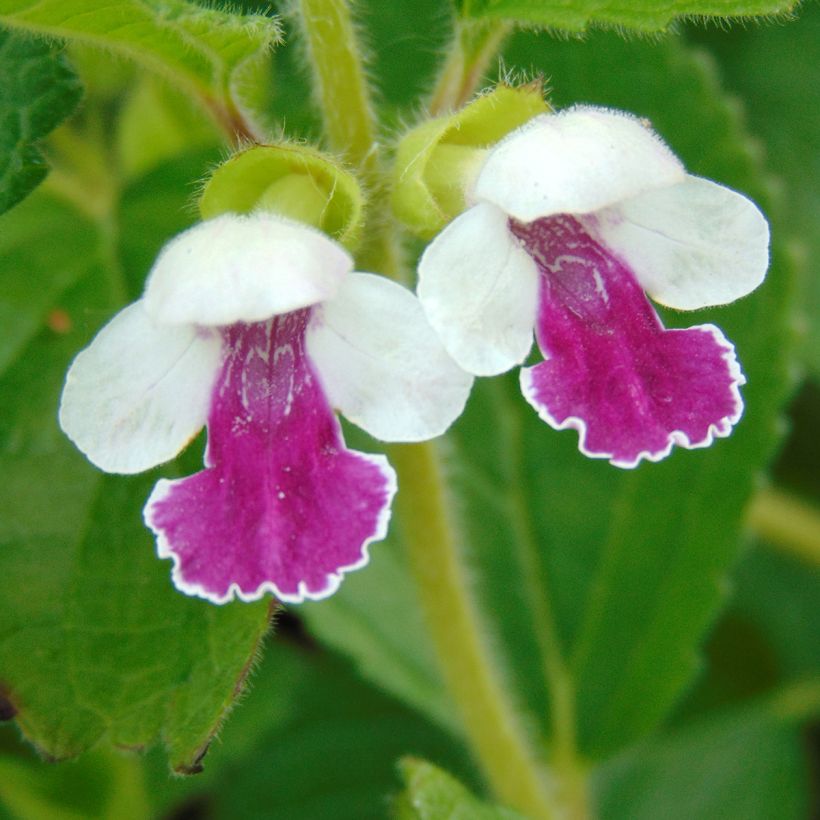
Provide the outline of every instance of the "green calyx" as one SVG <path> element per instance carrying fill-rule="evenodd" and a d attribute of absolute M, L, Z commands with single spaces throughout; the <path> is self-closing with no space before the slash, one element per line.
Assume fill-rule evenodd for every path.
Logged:
<path fill-rule="evenodd" d="M 364 212 L 364 197 L 356 178 L 328 156 L 306 146 L 285 144 L 281 145 L 257 145 L 239 152 L 218 167 L 206 184 L 199 202 L 199 211 L 204 220 L 226 212 L 245 214 L 260 209 L 280 214 L 316 227 L 350 249 L 356 246 L 362 229 Z"/>
<path fill-rule="evenodd" d="M 456 113 L 436 118 L 414 128 L 403 137 L 398 146 L 393 177 L 392 206 L 397 217 L 411 230 L 422 238 L 430 239 L 467 207 L 466 197 L 489 149 L 507 134 L 535 116 L 549 111 L 540 83 L 535 82 L 519 87 L 500 85 L 475 100 Z"/>

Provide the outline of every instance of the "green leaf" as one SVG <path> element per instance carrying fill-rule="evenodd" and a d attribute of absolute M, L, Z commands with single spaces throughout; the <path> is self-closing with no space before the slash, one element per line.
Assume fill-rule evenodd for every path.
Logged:
<path fill-rule="evenodd" d="M 0 22 L 29 31 L 97 46 L 136 61 L 161 74 L 203 104 L 223 127 L 230 129 L 236 125 L 238 116 L 262 117 L 266 105 L 270 48 L 279 41 L 280 31 L 275 18 L 259 14 L 242 15 L 198 7 L 183 0 L 127 0 L 103 6 L 92 0 L 0 0 Z"/>
<path fill-rule="evenodd" d="M 697 668 L 697 647 L 722 601 L 722 586 L 737 556 L 743 513 L 758 470 L 765 466 L 778 439 L 778 417 L 788 393 L 791 313 L 793 308 L 793 268 L 787 255 L 777 246 L 766 284 L 750 297 L 726 308 L 687 315 L 666 315 L 668 325 L 685 326 L 713 320 L 735 343 L 749 384 L 744 388 L 745 416 L 731 437 L 706 450 L 674 453 L 664 462 L 624 474 L 566 452 L 575 445 L 573 437 L 544 429 L 539 435 L 528 419 L 520 436 L 525 506 L 532 511 L 532 535 L 542 556 L 542 592 L 552 602 L 558 639 L 574 685 L 579 745 L 588 755 L 602 757 L 652 729 L 664 718 Z M 598 35 L 581 44 L 556 43 L 522 35 L 507 58 L 549 68 L 556 89 L 554 102 L 560 105 L 583 101 L 625 108 L 648 117 L 695 174 L 707 176 L 751 194 L 766 208 L 768 186 L 733 108 L 724 99 L 711 63 L 672 40 L 662 44 L 626 43 L 611 35 Z"/>
<path fill-rule="evenodd" d="M 446 464 L 463 553 L 495 666 L 510 690 L 538 749 L 577 742 L 586 758 L 604 759 L 654 729 L 670 713 L 698 668 L 698 649 L 723 600 L 723 589 L 738 552 L 744 509 L 759 471 L 767 464 L 779 436 L 779 416 L 788 392 L 793 269 L 790 257 L 777 247 L 766 285 L 745 300 L 714 311 L 664 317 L 671 327 L 715 321 L 735 343 L 749 383 L 744 389 L 745 416 L 731 437 L 701 451 L 676 450 L 665 462 L 623 471 L 579 455 L 575 432 L 555 432 L 540 422 L 521 396 L 516 375 L 477 382 L 467 410 L 449 435 Z M 625 42 L 613 34 L 597 34 L 584 43 L 565 43 L 521 33 L 505 56 L 506 64 L 530 65 L 551 75 L 557 105 L 588 101 L 632 110 L 649 118 L 693 171 L 750 193 L 765 207 L 769 188 L 732 105 L 725 101 L 710 62 L 672 39 L 661 43 Z M 396 640 L 402 622 L 417 624 L 418 608 L 406 571 L 394 573 L 379 565 L 379 550 L 400 555 L 402 531 L 425 522 L 393 521 L 389 543 L 373 546 L 374 561 L 360 581 L 351 577 L 327 606 L 347 607 L 352 614 L 340 630 L 318 624 L 317 634 L 358 660 L 364 673 L 437 720 L 444 703 L 430 701 L 407 669 L 409 649 Z M 569 693 L 556 707 L 556 692 Z M 393 594 L 390 610 L 383 599 Z"/>
<path fill-rule="evenodd" d="M 601 820 L 652 820 L 659 817 L 670 820 L 709 820 L 713 818 L 743 818 L 747 820 L 792 820 L 810 815 L 809 777 L 801 745 L 800 729 L 793 715 L 784 714 L 781 705 L 773 701 L 715 715 L 685 727 L 668 736 L 644 743 L 603 767 L 596 778 Z"/>
<path fill-rule="evenodd" d="M 72 357 L 107 317 L 133 292 L 167 232 L 191 220 L 184 207 L 192 168 L 169 166 L 126 191 L 116 231 L 109 223 L 94 223 L 55 200 L 39 194 L 4 216 L 0 225 L 0 278 L 11 286 L 0 297 L 2 315 L 10 317 L 12 344 L 3 348 L 5 368 L 0 373 L 0 466 L 5 480 L 0 503 L 0 544 L 4 582 L 0 588 L 0 687 L 26 737 L 50 758 L 75 756 L 102 741 L 121 747 L 143 748 L 161 741 L 177 771 L 195 771 L 214 733 L 238 694 L 268 622 L 268 603 L 219 607 L 183 596 L 171 587 L 169 563 L 157 560 L 152 537 L 141 522 L 141 507 L 157 475 L 134 478 L 102 476 L 78 454 L 57 428 L 56 409 L 64 373 Z M 28 306 L 17 320 L 14 299 Z M 198 157 L 198 174 L 205 168 L 206 158 Z M 150 220 L 144 219 L 145 203 L 151 203 Z"/>
<path fill-rule="evenodd" d="M 125 101 L 117 124 L 116 139 L 117 156 L 124 176 L 129 179 L 138 177 L 167 161 L 183 154 L 219 144 L 221 140 L 212 123 L 191 108 L 189 101 L 166 85 L 151 77 L 144 77 L 129 93 Z"/>
<path fill-rule="evenodd" d="M 781 193 L 787 217 L 782 229 L 805 244 L 807 269 L 802 279 L 805 303 L 801 323 L 806 332 L 803 348 L 804 358 L 816 378 L 820 378 L 820 271 L 820 155 L 816 148 L 820 141 L 820 121 L 810 113 L 820 108 L 820 4 L 804 3 L 800 8 L 798 20 L 787 26 L 750 27 L 727 38 L 708 31 L 693 31 L 691 37 L 708 46 L 719 62 L 729 89 L 742 96 L 749 125 L 764 142 L 767 162 L 783 179 L 787 186 Z"/>
<path fill-rule="evenodd" d="M 676 714 L 676 723 L 683 719 L 771 692 L 800 680 L 820 678 L 820 658 L 817 651 L 817 627 L 820 622 L 820 575 L 816 568 L 805 564 L 769 545 L 756 544 L 744 557 L 733 578 L 731 601 L 712 631 L 705 649 L 706 666 L 703 674 Z"/>
<path fill-rule="evenodd" d="M 250 695 L 224 732 L 211 775 L 212 814 L 216 819 L 286 817 L 295 820 L 351 820 L 384 817 L 388 796 L 399 789 L 395 760 L 406 754 L 423 754 L 451 766 L 463 776 L 471 774 L 462 749 L 417 715 L 361 681 L 346 664 L 313 649 L 298 648 L 278 640 L 266 649 L 266 660 L 254 675 Z"/>
<path fill-rule="evenodd" d="M 470 791 L 448 773 L 426 761 L 414 758 L 404 758 L 399 766 L 407 789 L 397 798 L 394 808 L 395 820 L 515 820 L 524 817 L 511 810 L 500 807 L 494 807 L 477 799 Z"/>
<path fill-rule="evenodd" d="M 438 671 L 408 568 L 403 555 L 400 531 L 395 521 L 388 541 L 371 546 L 371 559 L 366 571 L 350 575 L 337 593 L 325 601 L 303 604 L 299 610 L 312 634 L 330 646 L 346 652 L 354 658 L 362 673 L 395 696 L 420 711 L 436 724 L 458 735 L 459 724 Z M 357 435 L 352 431 L 347 437 L 350 445 L 370 451 L 379 445 L 357 444 Z"/>
<path fill-rule="evenodd" d="M 48 172 L 48 167 L 36 143 L 50 132 L 75 109 L 82 94 L 81 84 L 56 45 L 6 31 L 0 30 L 0 86 L 4 90 L 0 100 L 0 214 L 20 201 L 41 182 Z"/>
<path fill-rule="evenodd" d="M 57 766 L 40 760 L 22 748 L 20 742 L 10 737 L 9 729 L 0 728 L 0 819 L 5 820 L 43 820 L 48 817 L 63 820 L 142 820 L 149 816 L 149 800 L 145 788 L 140 763 L 137 758 L 106 750 L 95 750 L 70 766 Z"/>
<path fill-rule="evenodd" d="M 655 32 L 667 29 L 672 22 L 682 17 L 733 18 L 789 12 L 796 6 L 795 0 L 578 0 L 568 3 L 563 0 L 456 0 L 456 5 L 462 17 L 491 20 L 503 20 L 571 31 L 582 31 L 591 26 L 617 26 L 647 32 Z"/>

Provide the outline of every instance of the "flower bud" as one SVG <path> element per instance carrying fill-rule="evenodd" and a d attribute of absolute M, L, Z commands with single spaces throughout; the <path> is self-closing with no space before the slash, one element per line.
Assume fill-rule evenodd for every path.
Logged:
<path fill-rule="evenodd" d="M 472 184 L 489 149 L 503 137 L 535 116 L 548 110 L 539 81 L 518 87 L 500 85 L 475 100 L 459 111 L 423 123 L 408 132 L 399 143 L 394 169 L 392 203 L 395 214 L 411 230 L 423 238 L 431 238 L 466 207 Z"/>
<path fill-rule="evenodd" d="M 330 157 L 310 147 L 291 144 L 277 145 L 257 145 L 239 152 L 218 167 L 206 184 L 199 202 L 199 209 L 203 219 L 208 219 L 226 212 L 247 213 L 258 210 L 273 212 L 316 227 L 350 249 L 358 242 L 363 222 L 364 197 L 356 178 Z"/>

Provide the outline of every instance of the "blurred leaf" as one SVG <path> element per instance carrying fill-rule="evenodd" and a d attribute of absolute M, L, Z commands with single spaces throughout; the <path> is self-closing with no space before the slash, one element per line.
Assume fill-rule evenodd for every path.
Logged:
<path fill-rule="evenodd" d="M 765 141 L 768 165 L 783 177 L 788 187 L 781 193 L 788 217 L 781 230 L 804 241 L 808 251 L 808 269 L 802 283 L 805 290 L 804 312 L 802 317 L 807 333 L 803 350 L 805 359 L 815 376 L 820 378 L 820 215 L 820 119 L 814 114 L 820 107 L 820 5 L 815 1 L 800 5 L 798 22 L 793 25 L 754 27 L 734 32 L 732 37 L 721 36 L 721 32 L 693 31 L 690 36 L 709 47 L 720 63 L 728 88 L 742 96 L 751 129 Z"/>
<path fill-rule="evenodd" d="M 668 736 L 644 743 L 607 764 L 598 773 L 596 781 L 601 820 L 712 820 L 716 818 L 742 818 L 746 820 L 796 820 L 810 815 L 809 778 L 795 714 L 784 714 L 781 704 L 772 701 L 712 717 L 690 725 Z M 818 707 L 816 691 L 813 707 Z"/>
<path fill-rule="evenodd" d="M 432 725 L 356 678 L 344 663 L 322 654 L 276 641 L 266 649 L 266 660 L 253 678 L 252 691 L 221 737 L 225 758 L 216 751 L 212 775 L 213 815 L 215 819 L 286 817 L 293 820 L 362 820 L 385 817 L 388 796 L 400 787 L 394 764 L 405 754 L 424 754 L 469 774 L 463 751 Z"/>
<path fill-rule="evenodd" d="M 393 811 L 397 820 L 515 820 L 524 817 L 511 810 L 486 804 L 474 797 L 465 787 L 449 774 L 426 761 L 414 758 L 405 758 L 399 765 L 406 788 L 396 800 Z"/>
<path fill-rule="evenodd" d="M 796 5 L 795 0 L 575 0 L 569 4 L 564 0 L 455 0 L 460 13 L 464 17 L 480 19 L 500 19 L 572 31 L 582 31 L 591 25 L 617 26 L 649 32 L 665 30 L 675 19 L 683 17 L 704 17 L 733 18 L 756 15 L 766 15 L 791 11 Z"/>
<path fill-rule="evenodd" d="M 438 671 L 410 575 L 402 554 L 399 527 L 396 521 L 389 541 L 371 546 L 371 560 L 366 571 L 350 575 L 338 593 L 328 600 L 302 605 L 299 609 L 312 634 L 330 646 L 350 654 L 367 677 L 421 712 L 438 725 L 458 735 L 459 724 Z M 358 447 L 355 433 L 347 436 L 352 446 Z"/>
<path fill-rule="evenodd" d="M 82 95 L 81 84 L 55 44 L 0 30 L 0 86 L 3 92 L 0 98 L 0 214 L 24 198 L 47 175 L 48 167 L 36 143 L 50 132 L 75 109 Z"/>
<path fill-rule="evenodd" d="M 156 175 L 145 180 L 153 209 L 150 222 L 127 205 L 141 198 L 139 182 L 124 195 L 123 219 L 116 228 L 88 220 L 66 206 L 39 194 L 3 217 L 0 227 L 0 279 L 12 284 L 0 297 L 3 315 L 15 315 L 9 296 L 31 306 L 12 327 L 15 344 L 6 350 L 6 368 L 0 375 L 0 468 L 4 477 L 4 492 L 0 498 L 0 540 L 4 582 L 0 588 L 0 687 L 26 737 L 50 758 L 75 756 L 102 740 L 117 746 L 144 748 L 161 740 L 177 770 L 195 770 L 214 732 L 238 694 L 268 620 L 268 603 L 219 607 L 180 595 L 170 584 L 170 565 L 156 559 L 153 539 L 141 521 L 141 507 L 156 476 L 132 478 L 102 476 L 79 455 L 56 427 L 56 411 L 63 375 L 73 355 L 134 288 L 129 280 L 129 255 L 150 258 L 176 224 L 191 222 L 183 207 L 188 193 L 171 168 L 164 168 L 165 189 Z"/>
<path fill-rule="evenodd" d="M 817 638 L 820 633 L 820 574 L 815 567 L 811 567 L 766 545 L 758 545 L 744 560 L 736 574 L 730 611 L 757 627 L 767 639 L 776 660 L 776 666 L 781 684 L 799 677 L 820 676 L 820 655 Z"/>
<path fill-rule="evenodd" d="M 730 602 L 710 636 L 705 648 L 706 666 L 703 674 L 676 714 L 676 721 L 765 693 L 801 680 L 820 677 L 820 655 L 817 650 L 817 636 L 820 629 L 820 573 L 813 567 L 800 562 L 768 545 L 756 544 L 744 557 L 734 576 Z"/>
<path fill-rule="evenodd" d="M 17 744 L 8 743 L 9 749 L 2 748 L 4 744 L 0 742 L 0 817 L 4 820 L 67 820 L 145 820 L 149 815 L 149 805 L 139 761 L 134 757 L 110 751 L 93 751 L 80 760 L 64 766 L 45 763 L 17 748 Z M 4 733 L 0 729 L 0 741 Z"/>
<path fill-rule="evenodd" d="M 124 104 L 118 120 L 116 138 L 118 159 L 125 177 L 131 179 L 144 174 L 166 161 L 183 154 L 196 152 L 203 147 L 220 145 L 221 140 L 212 123 L 202 118 L 199 111 L 194 110 L 186 98 L 152 77 L 144 77 L 130 92 Z"/>
<path fill-rule="evenodd" d="M 224 126 L 230 126 L 238 110 L 257 116 L 263 114 L 269 68 L 269 49 L 279 41 L 280 34 L 277 22 L 271 17 L 259 14 L 240 15 L 196 6 L 182 0 L 127 0 L 102 6 L 93 0 L 0 0 L 0 22 L 51 37 L 58 37 L 100 47 L 141 63 L 147 68 L 160 73 L 205 105 Z"/>

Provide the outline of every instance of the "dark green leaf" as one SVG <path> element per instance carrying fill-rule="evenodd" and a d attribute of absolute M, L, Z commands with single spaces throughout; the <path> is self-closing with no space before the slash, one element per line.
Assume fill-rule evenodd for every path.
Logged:
<path fill-rule="evenodd" d="M 268 603 L 219 607 L 180 595 L 170 584 L 170 565 L 156 559 L 153 539 L 141 521 L 141 507 L 156 476 L 136 478 L 103 477 L 77 453 L 56 427 L 56 411 L 63 375 L 72 356 L 135 287 L 125 278 L 133 259 L 143 266 L 174 227 L 191 221 L 184 207 L 188 192 L 170 167 L 126 193 L 118 244 L 109 226 L 95 223 L 45 196 L 36 196 L 5 216 L 0 227 L 0 267 L 3 279 L 14 285 L 2 295 L 4 314 L 13 315 L 7 292 L 30 307 L 13 328 L 14 344 L 5 351 L 7 365 L 0 381 L 0 461 L 5 489 L 0 500 L 0 542 L 4 582 L 0 591 L 0 685 L 25 735 L 49 757 L 73 757 L 102 740 L 115 745 L 142 748 L 162 741 L 175 769 L 193 770 L 239 691 L 261 636 L 267 629 Z M 151 193 L 153 223 L 144 221 L 141 208 L 130 213 L 128 205 Z M 44 295 L 41 274 L 48 284 Z"/>
<path fill-rule="evenodd" d="M 217 818 L 256 818 L 285 817 L 295 820 L 360 820 L 385 817 L 389 795 L 400 787 L 394 763 L 405 754 L 422 754 L 454 767 L 463 775 L 470 772 L 462 751 L 430 724 L 361 681 L 342 663 L 319 652 L 302 650 L 277 641 L 266 650 L 266 661 L 254 676 L 252 693 L 222 735 L 226 758 L 214 766 L 214 813 Z"/>
<path fill-rule="evenodd" d="M 795 820 L 809 816 L 809 775 L 801 746 L 800 732 L 793 717 L 784 715 L 772 702 L 709 718 L 681 729 L 667 737 L 644 743 L 603 767 L 596 778 L 602 820 L 711 820 L 715 818 L 742 818 L 746 820 Z"/>
<path fill-rule="evenodd" d="M 741 95 L 751 129 L 764 140 L 767 162 L 783 179 L 787 186 L 780 193 L 788 217 L 782 228 L 788 234 L 806 244 L 807 269 L 802 284 L 806 295 L 801 325 L 807 331 L 803 350 L 806 361 L 816 377 L 820 378 L 820 260 L 820 150 L 820 119 L 813 114 L 820 106 L 820 6 L 815 2 L 802 4 L 797 22 L 789 25 L 753 27 L 733 33 L 732 37 L 720 36 L 718 32 L 692 31 L 692 37 L 708 46 L 718 59 L 729 89 Z"/>
<path fill-rule="evenodd" d="M 0 30 L 0 151 L 0 214 L 24 198 L 47 175 L 48 167 L 37 145 L 38 141 L 49 133 L 74 110 L 82 94 L 81 84 L 67 63 L 57 45 L 6 31 Z"/>

